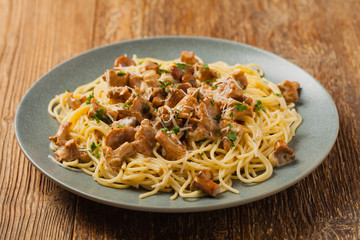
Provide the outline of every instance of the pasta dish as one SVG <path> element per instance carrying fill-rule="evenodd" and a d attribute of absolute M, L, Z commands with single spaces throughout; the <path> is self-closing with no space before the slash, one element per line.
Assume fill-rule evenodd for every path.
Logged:
<path fill-rule="evenodd" d="M 298 83 L 285 80 L 277 85 L 266 79 L 261 68 L 255 64 L 231 66 L 223 62 L 205 63 L 191 51 L 183 51 L 178 59 L 167 61 L 157 59 L 120 56 L 115 60 L 113 69 L 106 70 L 104 74 L 95 80 L 72 91 L 68 90 L 52 99 L 48 106 L 48 113 L 60 123 L 57 133 L 50 138 L 50 146 L 56 157 L 48 156 L 62 166 L 71 170 L 82 171 L 90 175 L 101 185 L 116 188 L 140 187 L 149 190 L 138 197 L 142 198 L 154 195 L 160 191 L 173 193 L 170 198 L 212 196 L 228 191 L 239 194 L 239 190 L 232 187 L 232 182 L 237 179 L 244 183 L 254 183 L 263 182 L 272 176 L 273 167 L 285 165 L 295 159 L 294 151 L 287 145 L 291 140 L 302 119 L 295 109 L 295 104 L 298 100 Z"/>

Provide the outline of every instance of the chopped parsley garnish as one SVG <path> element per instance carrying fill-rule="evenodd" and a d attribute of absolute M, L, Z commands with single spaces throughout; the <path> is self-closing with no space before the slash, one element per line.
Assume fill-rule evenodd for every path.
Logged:
<path fill-rule="evenodd" d="M 88 126 L 88 123 L 83 124 L 86 126 Z"/>
<path fill-rule="evenodd" d="M 198 91 L 197 94 L 197 101 L 200 102 L 200 91 Z"/>
<path fill-rule="evenodd" d="M 154 110 L 155 112 L 159 110 L 157 108 L 153 108 L 153 112 Z"/>
<path fill-rule="evenodd" d="M 131 105 L 132 105 L 132 101 L 130 100 L 129 100 L 123 104 L 122 108 L 125 108 L 130 109 Z"/>
<path fill-rule="evenodd" d="M 230 124 L 228 124 L 229 129 L 231 129 L 233 126 Z"/>
<path fill-rule="evenodd" d="M 100 108 L 97 112 L 92 118 L 93 119 L 95 119 L 98 124 L 100 121 L 101 120 L 107 123 L 109 123 L 109 118 L 105 117 L 104 114 L 106 109 L 104 108 Z"/>
<path fill-rule="evenodd" d="M 212 119 L 216 120 L 221 120 L 221 114 L 217 114 L 215 118 Z"/>
<path fill-rule="evenodd" d="M 233 112 L 232 111 L 229 115 L 232 119 L 234 115 L 233 116 Z"/>
<path fill-rule="evenodd" d="M 227 134 L 227 138 L 231 141 L 231 147 L 234 147 L 235 146 L 234 143 L 236 141 L 237 137 L 237 133 L 234 131 L 232 131 Z"/>
<path fill-rule="evenodd" d="M 119 76 L 123 76 L 127 74 L 124 72 L 118 72 L 117 75 Z"/>
<path fill-rule="evenodd" d="M 259 100 L 257 100 L 257 103 L 255 105 L 255 110 L 257 113 L 260 109 L 261 110 L 264 112 L 266 112 L 266 111 L 263 105 L 262 106 L 262 102 Z"/>
<path fill-rule="evenodd" d="M 70 90 L 66 90 L 66 92 L 70 92 Z"/>
<path fill-rule="evenodd" d="M 100 158 L 101 154 L 100 156 L 99 150 L 100 150 L 99 148 L 101 144 L 100 142 L 97 146 L 95 142 L 91 142 L 93 143 L 90 145 L 90 153 L 97 158 Z"/>
<path fill-rule="evenodd" d="M 124 128 L 124 126 L 120 125 L 118 125 L 117 128 Z"/>
<path fill-rule="evenodd" d="M 260 78 L 264 78 L 264 74 L 262 74 L 261 73 Z"/>
<path fill-rule="evenodd" d="M 216 81 L 216 79 L 211 79 L 213 80 L 207 80 L 204 82 L 209 84 L 212 83 Z"/>
<path fill-rule="evenodd" d="M 148 112 L 149 112 L 150 108 L 150 107 L 151 106 L 147 105 L 142 109 L 142 113 L 145 114 Z"/>
<path fill-rule="evenodd" d="M 137 93 L 136 92 L 135 97 L 139 96 L 139 93 Z"/>
<path fill-rule="evenodd" d="M 191 66 L 186 64 L 180 63 L 173 63 L 185 74 L 187 74 L 187 71 L 184 69 L 187 68 L 191 67 Z"/>
<path fill-rule="evenodd" d="M 245 84 L 243 87 L 243 90 L 246 90 L 247 86 Z"/>
<path fill-rule="evenodd" d="M 172 130 L 176 136 L 180 131 L 180 127 L 176 126 L 178 127 L 174 127 Z"/>
<path fill-rule="evenodd" d="M 142 61 L 141 61 L 137 64 L 140 65 L 144 62 Z"/>
<path fill-rule="evenodd" d="M 215 103 L 214 99 L 210 99 L 211 104 L 213 107 Z"/>
<path fill-rule="evenodd" d="M 178 88 L 180 87 L 176 84 L 172 84 L 170 85 L 176 88 Z"/>
<path fill-rule="evenodd" d="M 169 71 L 168 70 L 159 68 L 157 71 L 158 74 L 165 73 L 169 73 Z"/>
<path fill-rule="evenodd" d="M 161 81 L 159 81 L 161 85 L 160 87 L 164 89 L 171 84 L 169 83 L 171 82 L 167 82 L 165 83 Z"/>
<path fill-rule="evenodd" d="M 204 64 L 201 66 L 205 69 L 209 69 L 209 68 L 208 64 Z"/>
<path fill-rule="evenodd" d="M 177 120 L 178 120 L 179 117 L 177 113 L 174 117 L 176 121 Z"/>
<path fill-rule="evenodd" d="M 86 104 L 89 105 L 91 103 L 91 99 L 94 98 L 94 92 L 92 92 L 87 98 Z"/>
<path fill-rule="evenodd" d="M 205 138 L 197 142 L 201 144 L 207 141 L 208 139 L 209 141 L 209 138 Z"/>
<path fill-rule="evenodd" d="M 163 128 L 160 130 L 166 133 L 166 132 L 170 130 L 167 128 Z"/>
<path fill-rule="evenodd" d="M 279 97 L 283 97 L 283 95 L 279 93 L 275 93 L 275 95 Z"/>
<path fill-rule="evenodd" d="M 245 105 L 240 103 L 236 103 L 235 106 L 236 109 L 240 112 L 241 112 L 248 109 L 249 108 Z"/>
<path fill-rule="evenodd" d="M 175 111 L 179 113 L 181 113 L 181 110 L 177 109 L 173 109 L 173 111 Z"/>
<path fill-rule="evenodd" d="M 198 155 L 203 156 L 205 154 L 202 152 Z"/>
<path fill-rule="evenodd" d="M 217 89 L 218 87 L 218 85 L 216 84 L 212 86 L 212 88 Z"/>

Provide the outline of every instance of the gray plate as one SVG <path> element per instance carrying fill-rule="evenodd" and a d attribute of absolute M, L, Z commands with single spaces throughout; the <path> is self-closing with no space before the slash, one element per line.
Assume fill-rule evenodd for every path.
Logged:
<path fill-rule="evenodd" d="M 299 67 L 271 53 L 246 45 L 219 39 L 187 37 L 159 37 L 121 42 L 94 49 L 73 58 L 59 65 L 39 79 L 30 89 L 23 98 L 16 113 L 15 124 L 16 135 L 20 146 L 27 157 L 37 169 L 66 189 L 81 196 L 104 204 L 136 210 L 158 212 L 193 212 L 226 208 L 252 202 L 271 195 L 287 188 L 299 181 L 313 171 L 324 159 L 332 148 L 338 133 L 338 116 L 336 108 L 330 96 L 320 83 Z M 303 122 L 297 130 L 297 134 L 290 145 L 295 151 L 297 158 L 293 163 L 280 168 L 276 168 L 272 177 L 265 182 L 248 186 L 235 180 L 234 187 L 240 190 L 240 194 L 224 193 L 215 198 L 206 197 L 199 199 L 184 199 L 180 197 L 175 200 L 169 200 L 170 193 L 160 193 L 154 196 L 139 200 L 138 195 L 146 191 L 139 189 L 127 189 L 121 190 L 104 187 L 93 181 L 92 177 L 80 172 L 76 172 L 65 169 L 57 165 L 47 157 L 54 154 L 49 148 L 49 142 L 48 137 L 54 135 L 59 125 L 47 112 L 47 105 L 54 96 L 68 89 L 73 90 L 78 86 L 89 82 L 101 75 L 107 69 L 112 67 L 113 60 L 117 57 L 124 54 L 131 56 L 135 54 L 139 57 L 151 57 L 168 60 L 176 59 L 182 50 L 192 50 L 206 62 L 224 61 L 232 65 L 238 63 L 243 64 L 256 63 L 263 68 L 267 79 L 276 83 L 285 80 L 290 80 L 299 82 L 302 88 L 297 110 L 303 117 Z"/>

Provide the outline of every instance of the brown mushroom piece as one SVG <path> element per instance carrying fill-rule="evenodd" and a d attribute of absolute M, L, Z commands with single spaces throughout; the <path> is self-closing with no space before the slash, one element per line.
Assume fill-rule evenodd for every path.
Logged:
<path fill-rule="evenodd" d="M 135 149 L 139 152 L 147 156 L 153 156 L 153 147 L 154 147 L 156 143 L 155 136 L 155 131 L 152 126 L 150 121 L 148 119 L 144 119 L 141 123 L 140 127 L 137 131 L 135 135 L 135 140 L 132 144 Z"/>
<path fill-rule="evenodd" d="M 67 141 L 64 145 L 57 149 L 54 153 L 56 156 L 57 161 L 61 162 L 66 161 L 72 161 L 79 158 L 80 157 L 80 153 L 78 149 L 74 139 L 70 139 L 72 140 Z"/>
<path fill-rule="evenodd" d="M 287 164 L 295 159 L 295 155 L 293 150 L 287 146 L 286 142 L 284 140 L 280 140 L 275 143 L 275 149 L 269 156 L 269 160 L 273 166 L 282 166 L 286 164 Z"/>
<path fill-rule="evenodd" d="M 175 160 L 180 159 L 185 156 L 186 152 L 186 147 L 183 145 L 181 143 L 177 138 L 172 135 L 170 136 L 166 133 L 160 130 L 156 133 L 155 139 L 159 142 L 159 143 L 163 149 L 164 149 L 166 154 L 166 158 L 170 160 Z"/>
<path fill-rule="evenodd" d="M 70 122 L 62 121 L 55 136 L 49 137 L 49 140 L 54 141 L 56 145 L 61 146 L 65 144 L 69 138 L 69 129 L 72 123 Z"/>
<path fill-rule="evenodd" d="M 180 59 L 181 61 L 191 65 L 193 65 L 199 61 L 195 58 L 195 56 L 194 52 L 190 51 L 182 51 L 180 55 Z"/>
<path fill-rule="evenodd" d="M 103 148 L 104 156 L 109 165 L 115 170 L 119 170 L 121 167 L 122 162 L 126 159 L 126 157 L 136 154 L 136 150 L 133 148 L 132 144 L 128 142 L 124 142 L 124 143 L 115 149 L 106 146 Z"/>
<path fill-rule="evenodd" d="M 131 142 L 135 139 L 134 138 L 136 132 L 134 128 L 130 126 L 126 126 L 123 128 L 118 128 L 113 130 L 106 136 L 105 141 L 106 146 L 108 146 L 114 150 L 116 149 L 124 143 L 127 142 Z"/>
<path fill-rule="evenodd" d="M 86 101 L 86 97 L 84 96 L 83 96 L 80 98 L 76 98 L 74 97 L 72 92 L 71 92 L 69 93 L 68 93 L 67 97 L 67 101 L 70 107 L 75 110 L 76 109 L 80 107 L 80 105 Z"/>
<path fill-rule="evenodd" d="M 212 180 L 213 175 L 211 171 L 207 169 L 203 169 L 205 170 L 201 170 L 195 177 L 190 186 L 190 190 L 193 191 L 199 189 L 211 196 L 216 196 L 219 192 L 220 188 L 218 184 L 217 184 L 213 181 Z"/>
<path fill-rule="evenodd" d="M 156 72 L 157 72 L 159 68 L 159 64 L 158 63 L 147 60 L 144 63 L 144 68 L 143 66 L 144 71 L 153 70 Z"/>
<path fill-rule="evenodd" d="M 204 64 L 199 64 L 199 63 L 195 65 L 196 72 L 197 74 L 197 78 L 202 82 L 211 81 L 218 78 L 219 77 L 218 73 L 214 70 L 210 69 L 209 67 Z"/>
<path fill-rule="evenodd" d="M 109 86 L 113 87 L 120 86 L 124 86 L 128 85 L 129 79 L 129 74 L 124 72 L 115 72 L 115 71 L 111 69 L 112 70 L 106 70 L 104 75 L 102 77 L 103 80 L 107 82 L 108 82 Z"/>
<path fill-rule="evenodd" d="M 110 88 L 107 92 L 107 97 L 114 101 L 123 103 L 127 101 L 130 97 L 132 93 L 132 91 L 129 87 L 125 86 L 126 87 L 116 87 Z"/>
<path fill-rule="evenodd" d="M 229 76 L 231 77 L 238 82 L 238 83 L 242 89 L 246 89 L 248 82 L 246 77 L 243 71 L 239 71 L 234 73 L 233 73 Z"/>
<path fill-rule="evenodd" d="M 133 66 L 137 64 L 131 59 L 125 56 L 121 56 L 117 58 L 116 58 L 114 62 L 114 67 L 124 67 Z"/>
<path fill-rule="evenodd" d="M 279 87 L 279 88 L 287 103 L 296 103 L 298 100 L 299 96 L 297 91 L 300 86 L 300 85 L 298 82 L 294 81 L 293 82 L 289 81 L 286 80 L 276 85 Z"/>

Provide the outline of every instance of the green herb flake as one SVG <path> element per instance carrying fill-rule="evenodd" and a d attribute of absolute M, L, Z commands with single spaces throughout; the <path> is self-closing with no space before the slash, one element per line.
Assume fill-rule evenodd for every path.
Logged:
<path fill-rule="evenodd" d="M 245 84 L 243 87 L 243 90 L 246 90 L 247 86 Z"/>
<path fill-rule="evenodd" d="M 221 120 L 222 116 L 221 118 L 221 114 L 217 114 L 215 118 L 212 119 L 217 120 Z"/>
<path fill-rule="evenodd" d="M 209 68 L 208 64 L 204 64 L 201 66 L 205 69 L 209 69 Z"/>
<path fill-rule="evenodd" d="M 176 126 L 178 127 L 174 127 L 172 130 L 176 136 L 180 131 L 180 127 Z"/>
<path fill-rule="evenodd" d="M 178 88 L 180 87 L 176 84 L 171 84 L 171 86 L 173 86 L 174 88 Z"/>
<path fill-rule="evenodd" d="M 240 112 L 241 112 L 248 109 L 248 106 L 245 105 L 240 103 L 236 103 L 235 106 L 236 109 Z"/>
<path fill-rule="evenodd" d="M 88 123 L 83 124 L 86 126 L 88 126 Z"/>
<path fill-rule="evenodd" d="M 283 95 L 279 93 L 275 93 L 275 95 L 279 97 L 283 97 Z"/>
<path fill-rule="evenodd" d="M 165 73 L 169 73 L 169 71 L 168 70 L 159 68 L 157 71 L 158 74 Z"/>
<path fill-rule="evenodd" d="M 214 106 L 215 104 L 215 103 L 214 99 L 210 99 L 211 105 Z"/>
<path fill-rule="evenodd" d="M 94 92 L 92 92 L 87 98 L 86 104 L 89 105 L 91 103 L 91 99 L 94 98 Z"/>
<path fill-rule="evenodd" d="M 231 147 L 234 147 L 235 146 L 234 143 L 236 141 L 237 137 L 237 133 L 234 131 L 232 131 L 227 134 L 227 138 L 231 141 Z"/>
<path fill-rule="evenodd" d="M 105 119 L 103 115 L 105 111 L 105 108 L 102 108 L 97 111 L 97 112 L 92 118 L 96 120 L 97 123 L 99 123 L 101 119 L 102 120 L 106 120 Z"/>
<path fill-rule="evenodd" d="M 212 86 L 213 89 L 217 89 L 218 87 L 218 85 L 216 84 Z"/>
<path fill-rule="evenodd" d="M 118 125 L 117 128 L 124 128 L 124 126 L 120 125 Z"/>
<path fill-rule="evenodd" d="M 187 74 L 187 71 L 184 69 L 187 68 L 191 67 L 191 66 L 186 64 L 180 63 L 173 63 L 185 74 Z"/>
<path fill-rule="evenodd" d="M 167 128 L 162 128 L 161 131 L 166 133 L 167 132 L 170 130 Z"/>
<path fill-rule="evenodd" d="M 131 105 L 132 105 L 132 101 L 130 100 L 129 100 L 123 104 L 122 108 L 125 108 L 130 109 Z"/>
<path fill-rule="evenodd" d="M 262 74 L 261 73 L 260 78 L 264 78 L 264 74 Z"/>
<path fill-rule="evenodd" d="M 140 65 L 144 62 L 142 61 L 141 61 L 137 64 Z"/>
<path fill-rule="evenodd" d="M 123 76 L 127 74 L 128 73 L 122 72 L 118 72 L 117 75 L 119 76 Z"/>
<path fill-rule="evenodd" d="M 233 126 L 230 124 L 228 124 L 229 129 L 231 129 Z"/>
<path fill-rule="evenodd" d="M 200 102 L 200 91 L 198 91 L 197 94 L 197 101 Z"/>
<path fill-rule="evenodd" d="M 150 107 L 151 106 L 147 105 L 142 109 L 142 113 L 145 114 L 149 112 L 150 108 Z"/>
<path fill-rule="evenodd" d="M 70 92 L 70 90 L 66 90 L 66 92 Z"/>
<path fill-rule="evenodd" d="M 157 108 L 153 108 L 153 111 L 157 112 L 159 110 Z"/>
<path fill-rule="evenodd" d="M 264 112 L 266 112 L 266 111 L 263 105 L 262 106 L 262 102 L 259 100 L 257 100 L 257 103 L 255 105 L 255 110 L 257 113 L 260 109 L 261 110 Z"/>
<path fill-rule="evenodd" d="M 139 93 L 137 93 L 136 92 L 135 97 L 139 96 Z"/>
<path fill-rule="evenodd" d="M 203 156 L 205 154 L 202 152 L 198 155 Z"/>
<path fill-rule="evenodd" d="M 98 145 L 94 142 L 92 142 L 92 144 L 90 146 L 90 153 L 97 158 L 101 158 L 99 157 L 101 156 L 99 152 L 100 150 L 100 148 L 99 148 L 101 144 L 100 142 Z"/>
<path fill-rule="evenodd" d="M 232 111 L 229 115 L 232 119 L 234 116 Z"/>
<path fill-rule="evenodd" d="M 169 83 L 171 82 L 167 82 L 165 83 L 161 81 L 159 81 L 161 85 L 160 87 L 164 89 L 171 84 Z"/>
<path fill-rule="evenodd" d="M 173 109 L 173 111 L 175 111 L 179 113 L 181 113 L 181 110 L 177 109 Z"/>
<path fill-rule="evenodd" d="M 212 83 L 216 81 L 216 79 L 211 79 L 213 80 L 207 80 L 204 82 L 209 84 Z"/>

